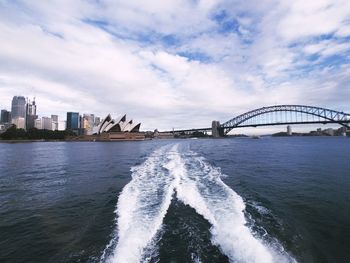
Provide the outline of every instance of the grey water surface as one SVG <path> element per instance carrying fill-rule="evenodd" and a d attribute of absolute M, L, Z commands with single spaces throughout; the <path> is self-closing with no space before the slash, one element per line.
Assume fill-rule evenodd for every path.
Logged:
<path fill-rule="evenodd" d="M 350 262 L 350 138 L 338 137 L 298 137 L 280 138 L 264 137 L 258 140 L 248 138 L 181 140 L 161 140 L 107 143 L 103 142 L 47 142 L 0 144 L 0 262 L 218 262 Z"/>

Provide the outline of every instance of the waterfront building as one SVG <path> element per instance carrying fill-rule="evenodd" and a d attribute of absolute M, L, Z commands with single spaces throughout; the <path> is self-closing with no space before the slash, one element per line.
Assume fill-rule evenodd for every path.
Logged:
<path fill-rule="evenodd" d="M 58 115 L 51 115 L 51 117 L 53 128 L 51 129 L 56 130 L 58 130 L 59 126 L 58 128 L 59 125 L 58 120 Z"/>
<path fill-rule="evenodd" d="M 80 128 L 79 121 L 79 113 L 73 112 L 67 112 L 67 116 L 66 127 L 67 130 L 78 130 Z"/>
<path fill-rule="evenodd" d="M 40 118 L 36 119 L 34 123 L 34 127 L 37 129 L 42 129 L 42 123 Z"/>
<path fill-rule="evenodd" d="M 11 119 L 13 124 L 17 118 L 21 118 L 25 119 L 26 115 L 26 99 L 22 96 L 14 96 L 12 100 L 11 109 Z"/>
<path fill-rule="evenodd" d="M 290 125 L 288 125 L 287 128 L 287 134 L 288 136 L 292 136 L 292 129 Z"/>
<path fill-rule="evenodd" d="M 58 122 L 58 130 L 61 131 L 66 130 L 66 121 L 61 121 L 63 120 L 59 121 Z"/>
<path fill-rule="evenodd" d="M 25 118 L 26 114 L 26 101 L 24 97 L 22 96 L 14 96 L 12 100 L 11 111 L 11 115 L 12 119 L 21 118 Z"/>
<path fill-rule="evenodd" d="M 29 100 L 27 100 L 26 107 L 26 114 L 29 115 L 36 115 L 37 107 L 35 101 L 35 97 L 32 102 Z"/>
<path fill-rule="evenodd" d="M 0 122 L 3 123 L 10 123 L 11 121 L 11 112 L 4 109 L 2 110 L 1 111 L 1 117 Z"/>
<path fill-rule="evenodd" d="M 85 129 L 89 128 L 89 124 L 88 119 L 87 120 L 84 116 L 82 120 L 82 126 L 84 127 L 81 127 Z"/>
<path fill-rule="evenodd" d="M 53 122 L 58 122 L 58 115 L 51 115 L 51 118 Z"/>
<path fill-rule="evenodd" d="M 85 134 L 90 135 L 94 134 L 93 133 L 94 121 L 94 114 L 83 114 L 82 123 L 82 128 L 85 130 Z"/>
<path fill-rule="evenodd" d="M 94 126 L 98 126 L 99 125 L 101 121 L 100 117 L 95 117 L 94 122 Z"/>
<path fill-rule="evenodd" d="M 35 97 L 32 102 L 29 100 L 27 100 L 26 107 L 26 128 L 27 130 L 35 127 L 35 121 L 38 117 L 36 113 L 37 107 L 36 108 Z"/>
<path fill-rule="evenodd" d="M 17 128 L 21 128 L 25 129 L 25 125 L 26 109 L 26 101 L 24 97 L 22 96 L 14 96 L 12 100 L 11 111 L 11 122 L 16 125 Z"/>
<path fill-rule="evenodd" d="M 331 128 L 327 128 L 329 129 L 326 129 L 322 132 L 325 134 L 330 136 L 334 136 L 334 130 Z"/>
<path fill-rule="evenodd" d="M 336 131 L 336 135 L 341 136 L 346 136 L 347 128 L 345 127 L 341 127 Z"/>
<path fill-rule="evenodd" d="M 42 129 L 47 130 L 53 130 L 53 126 L 52 119 L 48 117 L 42 117 L 42 121 L 41 123 Z"/>
<path fill-rule="evenodd" d="M 83 129 L 83 116 L 81 115 L 79 115 L 78 127 L 79 129 Z"/>
<path fill-rule="evenodd" d="M 112 118 L 110 114 L 108 114 L 105 119 L 101 122 L 99 126 L 95 126 L 93 130 L 93 134 L 98 134 L 114 132 L 128 132 L 132 133 L 135 132 L 139 132 L 140 127 L 142 123 L 133 123 L 133 120 L 127 120 L 125 115 L 117 119 L 112 119 Z"/>
<path fill-rule="evenodd" d="M 25 129 L 25 118 L 21 117 L 17 117 L 17 118 L 12 119 L 12 124 L 14 124 L 15 125 L 17 129 Z"/>

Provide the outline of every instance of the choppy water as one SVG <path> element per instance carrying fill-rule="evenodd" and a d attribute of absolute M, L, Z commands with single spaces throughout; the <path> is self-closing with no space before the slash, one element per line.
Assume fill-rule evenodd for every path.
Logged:
<path fill-rule="evenodd" d="M 318 138 L 285 138 L 197 140 L 172 140 L 108 143 L 50 143 L 0 144 L 0 262 L 222 262 L 350 262 L 350 158 L 350 138 Z"/>

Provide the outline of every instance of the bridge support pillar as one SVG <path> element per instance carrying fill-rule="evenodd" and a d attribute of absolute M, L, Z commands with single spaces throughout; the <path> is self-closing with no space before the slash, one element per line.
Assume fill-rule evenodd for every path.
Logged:
<path fill-rule="evenodd" d="M 222 128 L 221 130 L 220 123 L 221 122 L 213 120 L 215 121 L 212 121 L 212 136 L 215 138 L 223 137 L 224 136 L 224 132 Z"/>

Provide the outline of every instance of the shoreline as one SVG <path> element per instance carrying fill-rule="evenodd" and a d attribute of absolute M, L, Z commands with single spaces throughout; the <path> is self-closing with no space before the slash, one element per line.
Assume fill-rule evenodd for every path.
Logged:
<path fill-rule="evenodd" d="M 141 141 L 160 140 L 164 140 L 171 139 L 169 140 L 178 139 L 194 139 L 192 138 L 146 138 L 144 139 L 120 139 L 114 140 L 94 139 L 96 140 L 90 139 L 74 139 L 52 140 L 40 139 L 34 140 L 22 139 L 10 140 L 1 140 L 0 138 L 0 143 L 6 143 L 10 144 L 21 143 L 45 142 L 107 142 L 105 143 L 112 142 L 120 142 Z M 303 137 L 304 138 L 306 137 L 311 138 L 320 137 L 335 138 L 342 137 L 346 138 L 350 136 L 278 136 L 264 135 L 259 138 L 267 137 L 276 138 L 286 138 L 286 137 L 290 138 L 295 137 L 299 138 Z M 233 137 L 227 136 L 229 137 L 213 138 L 214 137 L 196 138 L 199 139 L 227 139 L 240 138 L 251 139 L 253 138 L 248 136 L 246 137 Z"/>
<path fill-rule="evenodd" d="M 0 143 L 10 143 L 8 144 L 15 143 L 25 143 L 42 142 L 118 142 L 129 141 L 127 142 L 134 141 L 144 141 L 149 140 L 151 139 L 146 139 L 144 140 L 107 140 L 94 140 L 96 141 L 90 140 L 0 140 Z"/>

